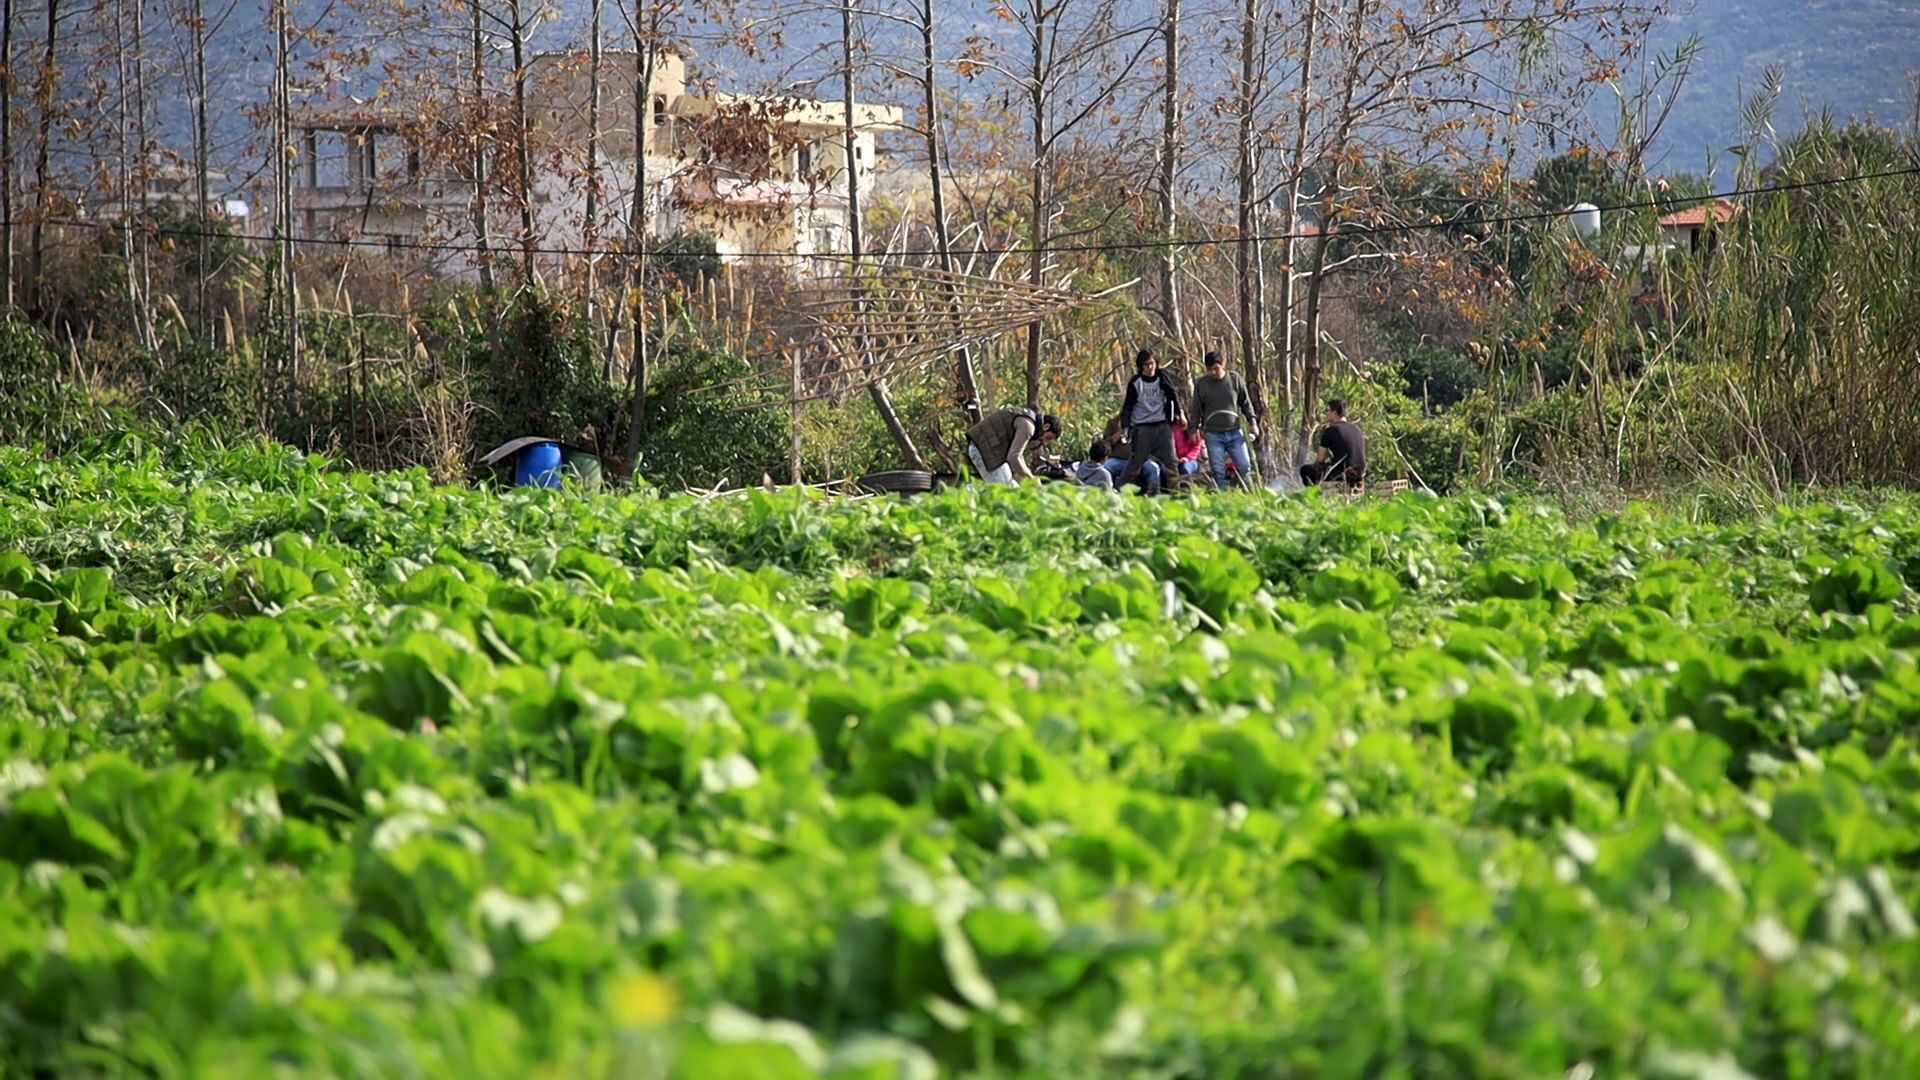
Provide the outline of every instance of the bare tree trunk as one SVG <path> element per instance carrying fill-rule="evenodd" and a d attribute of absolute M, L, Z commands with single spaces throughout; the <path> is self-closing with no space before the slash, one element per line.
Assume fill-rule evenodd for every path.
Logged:
<path fill-rule="evenodd" d="M 211 202 L 209 168 L 208 83 L 206 25 L 204 0 L 195 0 L 191 21 L 193 75 L 195 91 L 193 130 L 193 149 L 197 202 L 196 277 L 197 314 L 203 339 L 211 340 L 213 333 L 213 315 L 210 294 L 211 265 L 209 239 L 206 234 L 211 224 Z M 144 0 L 135 0 L 133 7 L 138 9 Z"/>
<path fill-rule="evenodd" d="M 13 91 L 15 83 L 13 65 L 13 34 L 15 15 L 15 0 L 0 0 L 0 278 L 0 301 L 9 309 L 15 304 L 14 273 L 14 156 L 12 142 Z"/>
<path fill-rule="evenodd" d="M 1032 116 L 1033 159 L 1030 175 L 1030 227 L 1029 282 L 1036 287 L 1043 286 L 1048 234 L 1048 210 L 1046 184 L 1047 154 L 1046 123 L 1047 13 L 1046 8 L 1036 8 L 1036 23 L 1030 28 L 1032 51 L 1032 81 L 1029 91 Z M 1026 406 L 1031 409 L 1039 409 L 1042 360 L 1043 319 L 1035 319 L 1027 327 Z"/>
<path fill-rule="evenodd" d="M 532 205 L 531 127 L 527 101 L 528 70 L 525 49 L 525 27 L 522 10 L 522 0 L 508 0 L 511 39 L 510 46 L 514 68 L 514 86 L 513 93 L 516 166 L 516 195 L 519 211 L 523 285 L 530 289 L 536 284 L 535 253 L 535 230 Z"/>
<path fill-rule="evenodd" d="M 1354 97 L 1361 75 L 1362 31 L 1370 4 L 1368 0 L 1356 0 L 1351 23 L 1346 35 L 1348 54 L 1336 131 L 1331 144 L 1333 153 L 1321 194 L 1320 231 L 1315 244 L 1314 261 L 1302 323 L 1305 345 L 1302 369 L 1300 409 L 1302 435 L 1312 429 L 1322 367 L 1319 324 L 1324 293 L 1325 271 L 1340 182 L 1339 153 L 1343 150 L 1352 130 Z"/>
<path fill-rule="evenodd" d="M 47 215 L 51 185 L 50 154 L 53 116 L 56 96 L 57 46 L 60 7 L 58 0 L 46 0 L 46 38 L 36 94 L 36 104 L 39 110 L 35 173 L 35 211 L 30 231 L 26 289 L 27 304 L 30 309 L 37 309 L 40 302 L 40 285 L 44 253 L 44 222 Z"/>
<path fill-rule="evenodd" d="M 1268 412 L 1262 353 L 1263 337 L 1257 292 L 1258 280 L 1254 268 L 1261 256 L 1256 238 L 1259 226 L 1255 212 L 1259 161 L 1256 134 L 1256 120 L 1260 74 L 1257 67 L 1258 43 L 1260 35 L 1259 0 L 1244 0 L 1241 22 L 1241 66 L 1238 82 L 1237 175 L 1238 231 L 1239 239 L 1235 249 L 1240 364 L 1254 408 L 1262 417 Z"/>
<path fill-rule="evenodd" d="M 275 40 L 274 141 L 276 204 L 276 267 L 284 336 L 283 406 L 291 416 L 297 408 L 300 355 L 299 301 L 294 263 L 292 118 L 291 113 L 291 31 L 287 0 L 274 0 L 273 15 Z"/>
<path fill-rule="evenodd" d="M 593 337 L 597 322 L 597 284 L 601 172 L 599 167 L 602 55 L 602 0 L 590 0 L 590 33 L 587 168 L 584 233 L 586 250 L 585 311 L 589 337 Z M 611 352 L 608 353 L 605 375 L 611 380 Z"/>
<path fill-rule="evenodd" d="M 802 392 L 800 353 L 797 348 L 790 348 L 787 353 L 790 369 L 790 410 L 789 414 L 790 434 L 790 466 L 791 482 L 797 486 L 803 482 L 802 459 L 803 455 Z"/>
<path fill-rule="evenodd" d="M 136 271 L 135 237 L 136 219 L 131 211 L 133 179 L 131 122 L 128 111 L 131 101 L 127 61 L 130 51 L 122 7 L 113 11 L 113 44 L 117 97 L 115 104 L 116 162 L 122 253 L 126 276 L 125 284 L 129 315 L 137 339 L 146 342 L 142 325 L 138 275 Z"/>
<path fill-rule="evenodd" d="M 946 213 L 935 52 L 933 0 L 922 0 L 921 23 L 923 53 L 922 84 L 923 89 L 929 176 L 937 256 L 942 270 L 950 274 L 955 268 L 950 231 Z M 969 427 L 983 418 L 970 348 L 962 347 L 955 356 L 955 376 L 962 410 Z M 955 294 L 953 308 L 957 315 L 960 302 Z"/>
<path fill-rule="evenodd" d="M 1323 297 L 1324 273 L 1329 245 L 1327 231 L 1323 224 L 1322 232 L 1315 239 L 1304 307 L 1301 322 L 1303 337 L 1300 395 L 1300 430 L 1303 438 L 1312 430 L 1322 370 L 1321 343 L 1318 329 Z M 1331 174 L 1336 177 L 1339 170 L 1333 169 Z M 1322 202 L 1331 203 L 1329 197 Z"/>
<path fill-rule="evenodd" d="M 634 255 L 629 264 L 628 297 L 637 296 L 645 283 L 650 245 L 650 209 L 648 153 L 652 136 L 652 80 L 655 73 L 657 26 L 649 28 L 644 17 L 636 10 L 634 24 L 636 59 L 636 84 L 633 97 L 635 113 L 635 182 L 632 194 L 630 232 Z M 626 445 L 628 458 L 636 464 L 646 429 L 646 395 L 648 390 L 650 349 L 647 322 L 647 305 L 643 298 L 633 304 L 633 358 L 629 375 L 632 405 Z"/>
<path fill-rule="evenodd" d="M 485 135 L 477 125 L 478 117 L 468 119 L 474 145 L 471 164 L 474 188 L 471 203 L 471 212 L 476 238 L 476 257 L 480 286 L 484 295 L 491 297 L 494 291 L 490 246 L 490 229 L 487 190 L 490 172 Z M 480 0 L 468 0 L 471 25 L 471 91 L 474 110 L 484 109 L 487 102 L 485 64 L 485 47 Z"/>
<path fill-rule="evenodd" d="M 851 270 L 857 295 L 865 290 L 860 280 L 863 249 L 859 163 L 857 149 L 856 103 L 854 69 L 853 0 L 841 0 L 843 127 Z M 909 469 L 925 469 L 925 464 L 892 403 L 883 377 L 868 382 L 868 393 Z M 871 367 L 874 359 L 866 348 L 866 335 L 862 332 L 860 353 L 863 363 Z"/>
<path fill-rule="evenodd" d="M 1302 56 L 1292 159 L 1287 187 L 1286 218 L 1282 229 L 1286 235 L 1280 307 L 1282 353 L 1281 364 L 1284 387 L 1284 415 L 1290 416 L 1297 401 L 1296 320 L 1299 245 L 1296 235 L 1311 111 L 1310 107 L 1316 40 L 1319 0 L 1308 0 L 1302 44 Z"/>
<path fill-rule="evenodd" d="M 144 224 L 148 221 L 151 144 L 147 122 L 145 29 L 144 24 L 144 3 L 131 3 L 134 52 L 131 58 L 134 100 L 134 126 L 136 153 L 133 183 L 138 195 L 139 220 Z M 145 341 L 150 348 L 156 345 L 152 304 L 151 241 L 151 237 L 138 248 L 138 276 L 140 293 L 145 299 Z"/>
<path fill-rule="evenodd" d="M 1186 356 L 1183 322 L 1178 293 L 1175 240 L 1177 228 L 1176 186 L 1181 152 L 1180 65 L 1181 0 L 1165 0 L 1162 31 L 1164 50 L 1162 128 L 1159 187 L 1161 235 L 1167 244 L 1160 251 L 1159 270 L 1163 321 L 1177 357 Z M 1191 373 L 1188 369 L 1189 395 L 1191 391 Z M 1191 367 L 1183 363 L 1183 371 Z"/>

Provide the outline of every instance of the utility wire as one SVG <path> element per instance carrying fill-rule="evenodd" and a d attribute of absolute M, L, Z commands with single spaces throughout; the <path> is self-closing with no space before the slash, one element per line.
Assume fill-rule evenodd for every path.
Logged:
<path fill-rule="evenodd" d="M 1920 175 L 1920 166 L 1893 170 L 1723 191 L 1676 199 L 1623 202 L 1594 208 L 1603 213 L 1649 209 L 1861 183 L 1873 180 Z M 1048 244 L 1045 254 L 1093 253 L 1211 247 L 1315 238 L 1323 234 L 1316 230 L 1207 238 L 1171 238 L 1079 244 Z M 1349 238 L 1550 220 L 1572 216 L 1572 210 L 1546 210 L 1475 218 L 1453 218 L 1379 225 L 1341 224 L 1325 234 Z M 295 238 L 290 241 L 299 246 L 361 247 L 395 251 L 407 250 L 446 253 L 481 253 L 510 256 L 528 250 L 516 243 L 485 247 L 477 244 L 359 237 Z M 162 226 L 152 231 L 160 236 L 220 238 L 265 243 L 279 242 L 282 238 L 272 234 L 247 234 L 204 228 Z M 625 254 L 656 257 L 676 253 L 656 248 L 625 251 L 618 248 L 595 249 L 533 246 L 535 255 L 590 257 Z M 46 224 L 94 230 L 115 230 L 125 227 L 121 223 L 52 218 Z M 1034 253 L 1030 246 L 967 250 L 964 254 L 996 257 Z M 808 257 L 782 252 L 754 251 L 731 254 L 726 259 L 792 259 Z M 882 258 L 934 257 L 940 253 L 930 249 L 875 253 Z M 819 255 L 811 258 L 834 261 L 839 256 Z M 28 223 L 15 221 L 16 228 Z"/>

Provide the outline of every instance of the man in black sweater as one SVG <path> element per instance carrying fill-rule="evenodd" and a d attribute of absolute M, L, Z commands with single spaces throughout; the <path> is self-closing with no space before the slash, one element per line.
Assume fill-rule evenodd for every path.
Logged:
<path fill-rule="evenodd" d="M 1321 429 L 1318 439 L 1317 460 L 1302 466 L 1299 473 L 1304 484 L 1315 485 L 1331 478 L 1353 486 L 1364 482 L 1366 469 L 1366 438 L 1359 428 L 1346 418 L 1345 402 L 1340 399 L 1330 399 L 1327 404 L 1325 416 L 1326 426 Z"/>
<path fill-rule="evenodd" d="M 1171 425 L 1182 422 L 1184 415 L 1174 382 L 1158 365 L 1151 349 L 1141 349 L 1136 358 L 1136 377 L 1128 383 L 1121 419 L 1131 433 L 1131 451 L 1127 465 L 1115 482 L 1118 489 L 1136 478 L 1150 458 L 1158 462 L 1163 479 L 1180 475 L 1175 457 Z"/>

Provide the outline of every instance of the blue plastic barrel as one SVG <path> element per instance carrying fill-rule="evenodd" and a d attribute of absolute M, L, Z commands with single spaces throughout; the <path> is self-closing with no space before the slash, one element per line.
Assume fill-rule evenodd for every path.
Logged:
<path fill-rule="evenodd" d="M 562 463 L 562 452 L 560 446 L 553 442 L 540 442 L 524 448 L 517 454 L 515 482 L 517 486 L 534 486 L 557 488 L 562 485 L 561 467 Z"/>

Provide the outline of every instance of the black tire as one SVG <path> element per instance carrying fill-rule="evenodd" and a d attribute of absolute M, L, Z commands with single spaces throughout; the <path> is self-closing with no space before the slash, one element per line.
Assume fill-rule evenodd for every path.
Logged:
<path fill-rule="evenodd" d="M 856 480 L 857 486 L 866 491 L 877 493 L 924 493 L 933 490 L 933 473 L 923 470 L 888 470 L 865 475 Z"/>

